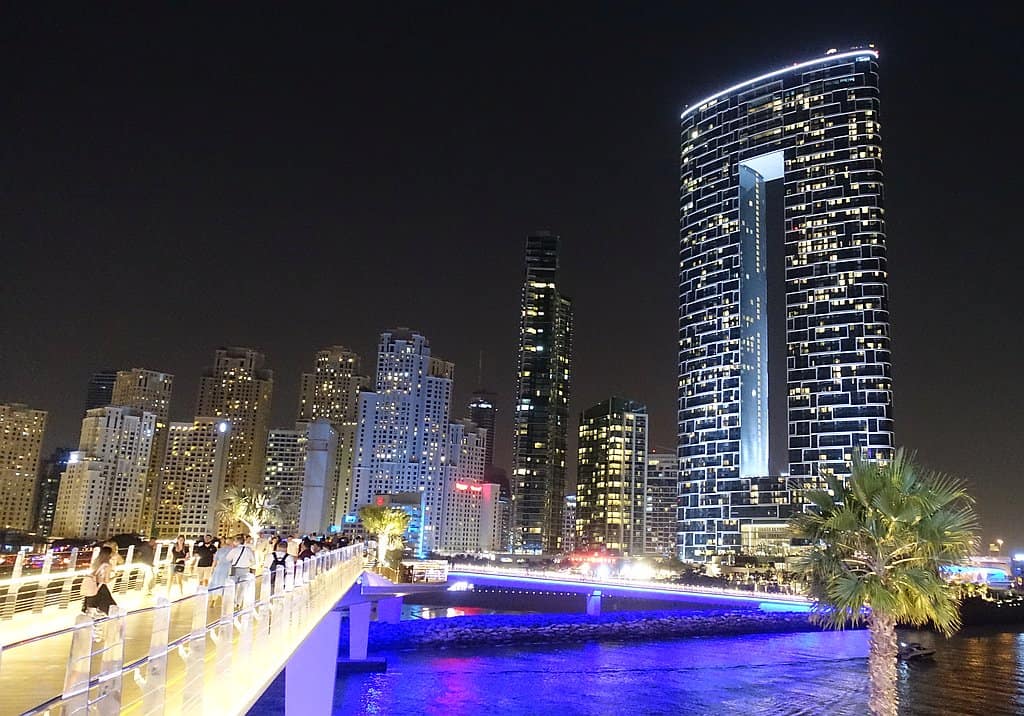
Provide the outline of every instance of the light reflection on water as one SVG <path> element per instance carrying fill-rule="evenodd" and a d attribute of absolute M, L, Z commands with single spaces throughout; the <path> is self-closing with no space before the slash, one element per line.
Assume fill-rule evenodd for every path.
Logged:
<path fill-rule="evenodd" d="M 387 654 L 387 673 L 339 675 L 335 699 L 335 714 L 432 714 L 448 716 L 486 714 L 581 716 L 592 714 L 715 714 L 858 715 L 866 712 L 867 634 L 857 631 L 619 643 L 599 642 L 575 645 L 455 649 L 431 652 L 413 651 Z M 948 641 L 928 632 L 903 632 L 900 639 L 937 647 L 935 663 L 900 665 L 901 715 L 1024 714 L 1024 634 L 970 629 Z"/>

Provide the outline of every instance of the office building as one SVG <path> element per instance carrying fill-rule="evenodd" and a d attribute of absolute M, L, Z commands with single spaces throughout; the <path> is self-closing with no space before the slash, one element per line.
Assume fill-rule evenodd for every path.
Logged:
<path fill-rule="evenodd" d="M 677 499 L 679 476 L 677 453 L 648 453 L 647 460 L 646 485 L 644 489 L 644 512 L 643 517 L 644 553 L 649 555 L 668 556 L 676 556 L 678 519 Z"/>
<path fill-rule="evenodd" d="M 565 498 L 563 540 L 563 551 L 570 554 L 576 550 L 576 530 L 577 508 L 577 499 L 576 495 L 567 495 Z"/>
<path fill-rule="evenodd" d="M 439 530 L 439 541 L 436 550 L 446 554 L 469 554 L 492 553 L 501 550 L 500 486 L 496 484 L 455 479 L 446 492 L 443 514 L 443 528 Z"/>
<path fill-rule="evenodd" d="M 299 422 L 294 429 L 272 429 L 269 433 L 266 454 L 265 491 L 273 495 L 281 512 L 281 519 L 274 527 L 288 534 L 324 532 L 330 522 L 328 511 L 328 488 L 335 475 L 334 464 L 337 447 L 337 435 L 329 421 L 320 419 L 310 422 Z"/>
<path fill-rule="evenodd" d="M 157 417 L 152 413 L 128 407 L 108 406 L 87 411 L 83 420 L 79 448 L 69 456 L 67 469 L 61 479 L 52 531 L 56 536 L 99 539 L 122 533 L 139 533 L 143 510 L 143 497 Z"/>
<path fill-rule="evenodd" d="M 343 346 L 336 345 L 318 351 L 314 359 L 313 373 L 302 374 L 298 421 L 328 420 L 336 434 L 336 452 L 332 462 L 334 473 L 326 487 L 326 503 L 323 516 L 329 525 L 342 525 L 352 502 L 351 487 L 355 453 L 354 444 L 358 421 L 359 392 L 372 386 L 370 379 L 362 373 L 360 356 Z"/>
<path fill-rule="evenodd" d="M 40 463 L 40 456 L 47 418 L 46 411 L 36 410 L 20 403 L 0 403 L 0 528 L 32 531 L 36 527 L 33 509 Z"/>
<path fill-rule="evenodd" d="M 166 451 L 173 381 L 173 375 L 166 373 L 139 368 L 117 372 L 110 404 L 134 408 L 155 414 L 157 418 L 151 455 L 151 462 L 147 472 L 140 531 L 147 535 L 153 533 L 156 507 L 160 487 L 162 462 Z"/>
<path fill-rule="evenodd" d="M 269 425 L 273 380 L 273 372 L 264 368 L 265 359 L 262 353 L 248 348 L 231 347 L 218 349 L 215 353 L 215 362 L 200 379 L 196 415 L 222 418 L 230 423 L 231 427 L 225 487 L 244 487 L 256 490 L 261 489 L 264 475 L 266 442 Z"/>
<path fill-rule="evenodd" d="M 572 301 L 559 291 L 559 237 L 548 232 L 538 232 L 527 237 L 525 277 L 522 292 L 513 441 L 513 546 L 514 551 L 526 553 L 557 553 L 561 551 L 566 487 L 566 459 L 572 355 Z"/>
<path fill-rule="evenodd" d="M 893 444 L 892 400 L 878 65 L 878 54 L 872 49 L 835 52 L 747 80 L 691 105 L 681 117 L 681 185 L 678 445 L 682 496 L 680 538 L 683 558 L 705 560 L 741 552 L 742 526 L 753 520 L 783 521 L 799 505 L 801 492 L 832 475 L 847 476 L 853 450 L 860 449 L 869 460 L 890 457 Z"/>
<path fill-rule="evenodd" d="M 375 496 L 403 493 L 422 493 L 422 534 L 417 549 L 422 555 L 435 547 L 446 480 L 448 476 L 449 422 L 454 364 L 432 356 L 428 340 L 420 334 L 403 327 L 382 333 L 378 348 L 375 390 L 361 392 L 360 399 L 351 513 L 370 503 Z"/>
<path fill-rule="evenodd" d="M 647 462 L 648 420 L 646 406 L 634 401 L 613 397 L 592 407 L 580 414 L 576 506 L 576 548 L 584 550 L 606 550 L 620 554 L 634 556 L 644 554 L 643 523 Z"/>
<path fill-rule="evenodd" d="M 485 459 L 485 466 L 490 468 L 494 463 L 494 445 L 495 427 L 497 412 L 497 394 L 480 389 L 474 392 L 468 407 L 470 420 L 478 426 L 486 430 L 488 435 L 487 448 Z"/>
<path fill-rule="evenodd" d="M 71 452 L 71 448 L 56 448 L 42 464 L 39 471 L 37 485 L 34 500 L 33 530 L 42 538 L 47 538 L 51 535 L 56 506 L 62 474 L 66 471 Z"/>
<path fill-rule="evenodd" d="M 161 539 L 173 539 L 181 533 L 189 540 L 197 539 L 206 534 L 224 535 L 217 512 L 223 495 L 230 440 L 231 426 L 228 421 L 214 417 L 197 417 L 193 422 L 174 422 L 168 424 L 165 450 L 154 516 L 154 535 Z"/>
<path fill-rule="evenodd" d="M 100 407 L 103 407 L 111 404 L 114 386 L 116 381 L 117 372 L 113 370 L 104 370 L 93 373 L 88 383 L 85 405 L 85 411 Z"/>

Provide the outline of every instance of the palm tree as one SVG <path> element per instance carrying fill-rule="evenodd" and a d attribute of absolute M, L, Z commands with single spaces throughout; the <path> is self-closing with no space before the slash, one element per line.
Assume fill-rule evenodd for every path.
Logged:
<path fill-rule="evenodd" d="M 803 564 L 809 574 L 814 618 L 820 623 L 838 629 L 867 622 L 870 636 L 869 671 L 869 709 L 876 716 L 894 716 L 897 712 L 897 624 L 923 626 L 930 623 L 947 637 L 960 627 L 959 594 L 940 574 L 942 566 L 959 563 L 973 553 L 977 540 L 977 522 L 972 500 L 960 480 L 938 473 L 924 471 L 915 464 L 915 456 L 899 448 L 890 462 L 871 462 L 854 452 L 851 475 L 845 483 L 833 477 L 828 480 L 829 489 L 808 491 L 805 495 L 814 508 L 790 520 L 796 534 L 812 542 Z"/>
<path fill-rule="evenodd" d="M 229 486 L 225 490 L 218 509 L 218 515 L 221 519 L 238 521 L 245 525 L 254 541 L 259 538 L 259 533 L 265 526 L 277 523 L 280 518 L 280 510 L 278 506 L 278 496 L 274 491 L 261 492 L 245 487 Z"/>
<path fill-rule="evenodd" d="M 404 543 L 402 536 L 408 527 L 410 520 L 410 515 L 405 511 L 399 508 L 376 506 L 364 506 L 359 511 L 359 517 L 363 525 L 368 532 L 377 536 L 377 560 L 379 564 L 384 564 L 387 552 L 392 549 L 400 548 Z"/>

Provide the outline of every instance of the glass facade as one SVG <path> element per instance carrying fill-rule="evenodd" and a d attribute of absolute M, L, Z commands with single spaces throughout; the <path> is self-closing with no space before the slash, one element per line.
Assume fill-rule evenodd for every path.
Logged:
<path fill-rule="evenodd" d="M 557 285 L 559 236 L 546 232 L 538 232 L 526 238 L 526 273 L 522 294 L 516 406 L 514 416 L 514 453 L 512 546 L 514 551 L 529 553 L 557 553 L 561 551 L 564 519 L 564 500 L 566 493 L 566 460 L 572 341 L 572 301 L 560 293 Z"/>
<path fill-rule="evenodd" d="M 870 458 L 888 458 L 893 446 L 891 374 L 877 52 L 869 49 L 831 54 L 744 82 L 688 108 L 681 117 L 681 192 L 678 429 L 680 468 L 680 554 L 690 560 L 741 551 L 741 525 L 752 520 L 785 518 L 799 501 L 800 491 L 831 474 L 847 475 L 852 451 L 859 447 Z M 768 373 L 785 370 L 788 475 L 768 475 Z M 782 240 L 772 243 L 765 184 L 782 182 Z M 784 253 L 784 305 L 767 305 L 773 252 Z M 769 363 L 768 334 L 785 330 L 785 366 Z"/>

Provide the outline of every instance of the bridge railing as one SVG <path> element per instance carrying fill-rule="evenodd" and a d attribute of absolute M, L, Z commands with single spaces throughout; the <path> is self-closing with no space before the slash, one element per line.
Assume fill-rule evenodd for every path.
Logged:
<path fill-rule="evenodd" d="M 109 617 L 95 620 L 82 613 L 72 627 L 0 647 L 0 713 L 44 715 L 138 713 L 147 715 L 181 713 L 196 715 L 244 713 L 267 687 L 311 629 L 323 618 L 362 572 L 363 545 L 353 545 L 299 562 L 291 572 L 280 566 L 273 576 L 269 571 L 213 589 L 199 588 L 195 593 L 173 601 L 158 595 L 155 605 L 131 611 L 112 607 Z M 51 668 L 57 663 L 66 665 L 63 669 Z"/>

